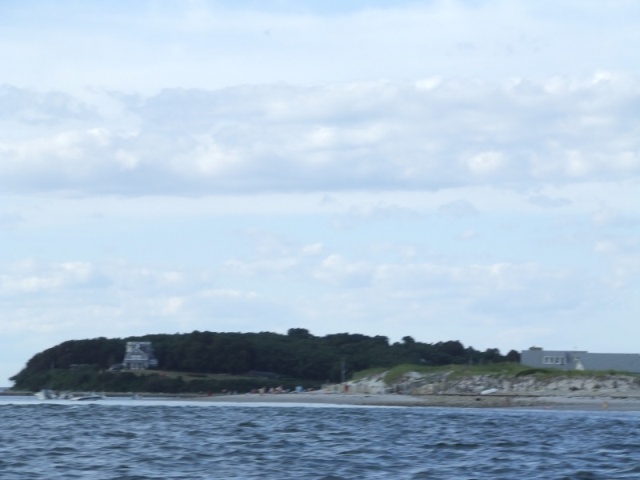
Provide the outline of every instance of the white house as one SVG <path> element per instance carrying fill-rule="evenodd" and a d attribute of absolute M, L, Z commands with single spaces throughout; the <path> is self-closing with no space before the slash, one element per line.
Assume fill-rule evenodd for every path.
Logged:
<path fill-rule="evenodd" d="M 125 355 L 122 364 L 124 368 L 132 370 L 152 368 L 159 366 L 154 354 L 151 342 L 143 342 L 135 341 L 133 342 L 127 342 Z"/>

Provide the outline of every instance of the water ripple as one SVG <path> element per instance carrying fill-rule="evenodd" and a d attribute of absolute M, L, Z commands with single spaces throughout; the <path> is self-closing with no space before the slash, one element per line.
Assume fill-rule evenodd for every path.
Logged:
<path fill-rule="evenodd" d="M 640 417 L 637 413 L 528 411 L 518 410 L 464 410 L 429 408 L 388 409 L 380 408 L 312 408 L 284 406 L 177 405 L 166 403 L 113 405 L 106 401 L 101 404 L 30 404 L 2 405 L 0 411 L 0 477 L 4 480 L 39 478 L 144 479 L 250 479 L 255 478 L 332 480 L 343 479 L 504 479 L 523 478 L 553 480 L 640 479 Z"/>

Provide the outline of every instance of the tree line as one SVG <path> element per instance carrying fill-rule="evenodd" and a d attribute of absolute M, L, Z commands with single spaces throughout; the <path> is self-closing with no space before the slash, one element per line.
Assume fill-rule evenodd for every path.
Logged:
<path fill-rule="evenodd" d="M 477 350 L 458 341 L 422 343 L 407 335 L 399 342 L 391 343 L 387 337 L 345 333 L 316 336 L 303 328 L 292 328 L 285 334 L 268 332 L 252 333 L 225 333 L 198 331 L 182 334 L 156 334 L 118 339 L 99 338 L 67 341 L 34 355 L 20 372 L 10 379 L 15 382 L 14 389 L 35 390 L 50 386 L 53 371 L 77 371 L 75 375 L 65 373 L 66 388 L 80 388 L 80 378 L 84 378 L 86 384 L 90 375 L 88 370 L 102 372 L 99 380 L 103 385 L 106 381 L 114 391 L 136 390 L 136 381 L 130 374 L 108 372 L 108 368 L 123 361 L 127 341 L 151 341 L 161 371 L 191 374 L 222 374 L 251 376 L 274 380 L 281 379 L 320 382 L 339 382 L 351 373 L 377 367 L 390 367 L 401 364 L 432 365 L 494 363 L 519 360 L 519 354 L 513 350 L 503 356 L 498 349 Z M 170 391 L 192 389 L 174 379 L 179 385 L 171 385 L 169 379 L 154 379 Z M 98 381 L 94 374 L 93 381 Z"/>

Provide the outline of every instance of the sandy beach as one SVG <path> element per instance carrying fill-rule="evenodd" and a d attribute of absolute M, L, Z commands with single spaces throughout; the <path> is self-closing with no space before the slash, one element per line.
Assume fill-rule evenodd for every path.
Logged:
<path fill-rule="evenodd" d="M 458 395 L 454 394 L 436 395 L 369 394 L 349 393 L 328 393 L 319 391 L 300 393 L 254 394 L 220 395 L 196 397 L 198 401 L 234 403 L 280 403 L 325 404 L 359 406 L 433 407 L 480 408 L 522 408 L 568 410 L 609 411 L 640 411 L 640 396 L 635 395 L 619 396 L 595 395 L 576 396 L 568 395 Z"/>
<path fill-rule="evenodd" d="M 316 404 L 358 406 L 407 407 L 477 408 L 537 409 L 554 410 L 597 411 L 609 411 L 640 412 L 640 392 L 585 394 L 569 394 L 546 392 L 534 394 L 506 394 L 502 393 L 485 395 L 477 394 L 438 394 L 416 395 L 381 393 L 377 394 L 351 393 L 338 393 L 319 390 L 300 393 L 257 393 L 204 395 L 182 394 L 140 394 L 138 398 L 146 400 L 182 400 L 213 403 L 252 404 Z M 33 395 L 26 392 L 3 392 L 0 397 L 28 396 L 30 399 Z M 107 398 L 130 398 L 131 394 L 110 392 L 106 394 Z"/>

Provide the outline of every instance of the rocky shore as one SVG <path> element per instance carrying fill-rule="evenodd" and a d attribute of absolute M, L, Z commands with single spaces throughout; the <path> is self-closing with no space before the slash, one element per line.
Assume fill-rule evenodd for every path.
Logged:
<path fill-rule="evenodd" d="M 324 388 L 313 392 L 248 394 L 199 397 L 202 401 L 244 403 L 297 403 L 375 406 L 404 406 L 480 408 L 531 408 L 544 409 L 640 411 L 640 377 L 615 374 L 605 374 L 593 376 L 573 376 L 569 375 L 543 376 L 530 375 L 519 377 L 504 375 L 481 375 L 459 376 L 442 373 L 424 375 L 410 371 L 391 385 L 384 382 L 384 374 L 375 375 L 337 385 L 328 385 Z"/>

